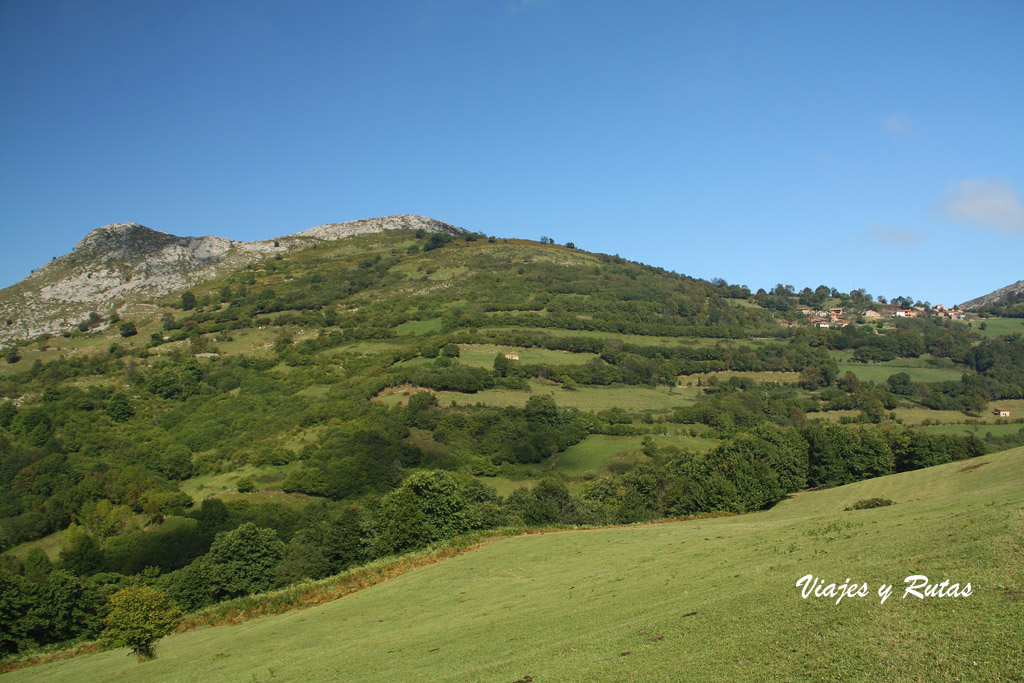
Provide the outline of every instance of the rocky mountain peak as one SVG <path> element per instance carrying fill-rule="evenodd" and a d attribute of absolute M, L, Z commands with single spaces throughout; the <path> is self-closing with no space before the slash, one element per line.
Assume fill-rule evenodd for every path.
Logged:
<path fill-rule="evenodd" d="M 1007 286 L 983 296 L 968 301 L 961 304 L 961 308 L 968 310 L 974 310 L 992 304 L 998 303 L 1003 300 L 1010 297 L 1024 292 L 1024 279 L 1013 284 Z"/>
<path fill-rule="evenodd" d="M 465 230 L 435 219 L 416 215 L 396 215 L 341 223 L 335 223 L 320 225 L 296 234 L 295 237 L 310 237 L 325 240 L 333 240 L 360 234 L 380 232 L 391 230 L 423 230 L 429 233 L 441 232 L 459 234 L 466 232 Z"/>
<path fill-rule="evenodd" d="M 183 237 L 151 229 L 136 222 L 113 223 L 93 230 L 80 240 L 72 252 L 56 258 L 19 283 L 0 291 L 0 320 L 11 321 L 0 328 L 0 344 L 12 339 L 26 339 L 45 333 L 60 333 L 72 329 L 92 311 L 121 309 L 127 304 L 137 304 L 180 291 L 252 262 L 320 242 L 393 230 L 423 230 L 429 233 L 465 234 L 467 230 L 430 218 L 413 215 L 396 215 L 341 223 L 324 224 L 299 233 L 261 241 L 234 241 L 217 236 Z"/>
<path fill-rule="evenodd" d="M 135 222 L 126 222 L 107 225 L 93 230 L 80 240 L 71 254 L 73 256 L 89 258 L 130 258 L 144 255 L 183 241 L 180 237 L 151 229 Z"/>

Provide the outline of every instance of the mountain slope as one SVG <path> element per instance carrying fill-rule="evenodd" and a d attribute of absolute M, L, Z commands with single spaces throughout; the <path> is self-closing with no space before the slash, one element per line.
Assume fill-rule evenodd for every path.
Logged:
<path fill-rule="evenodd" d="M 796 496 L 766 512 L 719 519 L 515 537 L 410 573 L 326 605 L 240 624 L 173 635 L 157 644 L 157 660 L 139 665 L 122 650 L 84 656 L 5 675 L 11 681 L 57 680 L 208 681 L 231 680 L 588 680 L 810 680 L 860 678 L 935 680 L 1011 680 L 1024 668 L 1024 623 L 1020 620 L 1024 527 L 1019 491 L 1024 482 L 1024 448 Z M 843 599 L 801 598 L 795 581 L 809 572 L 830 582 L 868 582 L 870 595 Z M 973 586 L 970 597 L 903 599 L 904 577 L 916 574 Z M 852 503 L 870 497 L 891 498 L 895 506 L 846 512 Z M 896 585 L 891 598 L 881 605 L 876 590 L 882 582 Z"/>
<path fill-rule="evenodd" d="M 260 241 L 235 241 L 213 236 L 197 237 L 180 237 L 151 229 L 136 223 L 111 224 L 92 231 L 79 242 L 71 253 L 56 258 L 20 282 L 0 292 L 0 336 L 0 343 L 15 339 L 27 339 L 44 333 L 57 334 L 70 330 L 94 311 L 105 315 L 115 308 L 124 314 L 124 306 L 165 296 L 271 256 L 284 254 L 319 243 L 361 235 L 397 230 L 423 230 L 430 233 L 462 234 L 466 231 L 436 220 L 419 216 L 400 215 L 335 224 L 324 224 L 296 234 Z"/>
<path fill-rule="evenodd" d="M 1024 292 L 1024 280 L 1022 280 L 980 297 L 968 301 L 961 304 L 960 307 L 966 310 L 974 310 L 991 304 L 998 303 L 1010 296 Z"/>

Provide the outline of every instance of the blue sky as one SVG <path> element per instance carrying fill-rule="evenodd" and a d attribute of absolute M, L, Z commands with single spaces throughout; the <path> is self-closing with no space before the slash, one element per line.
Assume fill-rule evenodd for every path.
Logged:
<path fill-rule="evenodd" d="M 262 240 L 324 223 L 403 213 L 426 215 L 491 235 L 552 239 L 697 276 L 768 288 L 777 283 L 864 289 L 877 294 L 955 304 L 1024 278 L 1024 2 L 620 2 L 553 0 L 439 0 L 359 2 L 0 0 L 0 232 L 0 287 L 14 283 L 100 225 L 129 220 L 175 234 Z"/>

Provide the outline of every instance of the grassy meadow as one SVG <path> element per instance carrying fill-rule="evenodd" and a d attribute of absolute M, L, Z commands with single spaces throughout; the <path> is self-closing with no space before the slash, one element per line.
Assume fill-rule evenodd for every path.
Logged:
<path fill-rule="evenodd" d="M 569 407 L 587 411 L 598 411 L 615 408 L 621 408 L 628 411 L 640 411 L 663 412 L 679 406 L 690 405 L 700 389 L 684 387 L 614 385 L 610 386 L 582 386 L 575 390 L 567 390 L 556 384 L 542 380 L 529 380 L 530 391 L 503 389 L 492 389 L 471 393 L 448 391 L 434 391 L 440 405 L 482 405 L 495 407 L 524 406 L 531 396 L 541 394 L 551 395 L 560 407 Z M 384 390 L 375 398 L 388 405 L 406 405 L 409 396 L 418 389 L 407 387 L 396 387 Z"/>
<path fill-rule="evenodd" d="M 618 462 L 623 469 L 640 462 L 645 462 L 649 460 L 642 452 L 642 436 L 629 436 L 591 435 L 581 442 L 572 446 L 552 458 L 551 468 L 569 477 L 597 476 L 611 472 Z M 680 435 L 652 435 L 652 439 L 657 446 L 669 445 L 697 450 L 708 450 L 719 442 L 698 436 Z"/>
<path fill-rule="evenodd" d="M 172 635 L 158 643 L 156 659 L 140 665 L 124 649 L 88 655 L 4 674 L 8 681 L 346 681 L 447 680 L 472 681 L 717 680 L 1016 680 L 1024 669 L 1024 621 L 1021 617 L 1024 579 L 1024 447 L 975 459 L 793 496 L 769 511 L 741 516 L 637 526 L 536 534 L 495 540 L 481 548 L 405 574 L 334 602 L 226 627 L 213 627 Z M 903 597 L 904 577 L 917 574 L 973 587 L 970 597 Z M 802 598 L 795 581 L 809 573 L 831 583 L 868 583 L 868 597 Z M 845 510 L 856 501 L 874 497 L 890 498 L 895 505 L 859 511 Z M 881 583 L 894 584 L 892 596 L 882 605 L 876 591 Z"/>
<path fill-rule="evenodd" d="M 984 337 L 989 337 L 1013 334 L 1024 334 L 1024 318 L 987 318 L 985 319 L 972 321 L 971 327 L 974 332 Z M 985 323 L 985 328 L 981 329 L 981 323 Z"/>

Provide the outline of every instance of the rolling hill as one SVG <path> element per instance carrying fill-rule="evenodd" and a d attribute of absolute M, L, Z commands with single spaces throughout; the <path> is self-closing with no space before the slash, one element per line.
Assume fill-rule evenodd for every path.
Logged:
<path fill-rule="evenodd" d="M 5 674 L 9 681 L 62 680 L 200 681 L 399 680 L 587 681 L 592 680 L 834 680 L 874 678 L 889 680 L 1012 680 L 1024 670 L 1024 621 L 1019 619 L 1024 581 L 1024 513 L 1019 494 L 1024 482 L 1024 449 L 794 496 L 768 511 L 736 517 L 512 537 L 405 575 L 326 605 L 228 626 L 171 635 L 158 644 L 158 659 L 139 665 L 121 649 Z M 802 599 L 795 581 L 810 572 L 830 583 L 867 582 L 872 592 L 866 597 Z M 970 597 L 903 598 L 904 578 L 917 574 L 972 586 Z M 894 506 L 848 511 L 856 501 L 876 497 L 892 499 Z M 883 605 L 875 592 L 881 583 L 896 584 L 892 595 Z"/>
<path fill-rule="evenodd" d="M 552 242 L 490 237 L 417 216 L 328 225 L 258 244 L 176 237 L 127 223 L 91 232 L 74 251 L 0 294 L 0 305 L 14 307 L 0 370 L 0 555 L 0 652 L 5 666 L 100 635 L 110 595 L 141 580 L 174 598 L 191 623 L 280 587 L 275 609 L 287 609 L 305 581 L 344 582 L 348 572 L 373 572 L 433 548 L 515 529 L 586 528 L 594 530 L 499 541 L 438 566 L 447 588 L 426 604 L 440 616 L 487 604 L 480 622 L 467 613 L 451 626 L 473 635 L 451 657 L 403 643 L 402 677 L 444 664 L 447 676 L 487 678 L 524 667 L 516 676 L 566 677 L 571 661 L 598 677 L 630 678 L 680 662 L 707 668 L 718 646 L 685 630 L 708 610 L 713 637 L 761 652 L 784 642 L 729 637 L 720 625 L 756 625 L 769 616 L 737 617 L 761 581 L 792 582 L 797 559 L 820 563 L 803 573 L 867 571 L 877 550 L 847 520 L 880 519 L 910 527 L 917 494 L 895 489 L 896 507 L 851 512 L 835 507 L 839 490 L 800 493 L 900 473 L 893 481 L 914 482 L 914 471 L 1024 444 L 1024 341 L 990 318 L 984 331 L 931 310 L 886 319 L 869 293 L 779 286 L 768 292 L 684 275 Z M 448 622 L 427 619 L 409 593 L 377 610 L 424 641 Z M 666 647 L 670 615 L 651 602 L 690 598 L 713 606 L 712 586 L 722 588 L 720 607 L 684 609 L 674 632 L 700 645 L 700 655 Z M 990 464 L 951 478 L 943 505 L 949 522 L 973 507 L 967 485 L 1007 469 Z M 580 601 L 580 616 L 545 617 L 542 602 L 574 599 L 583 586 L 600 586 Z M 369 621 L 342 616 L 356 631 L 351 658 L 373 651 Z M 688 516 L 757 513 L 707 522 L 595 529 Z M 266 626 L 247 625 L 268 648 L 302 647 Z M 479 583 L 445 573 L 484 558 Z M 973 539 L 972 553 L 1011 552 L 1002 540 L 983 550 L 988 535 Z M 953 552 L 937 541 L 901 562 Z M 921 638 L 934 621 L 904 624 L 905 639 Z M 256 661 L 239 657 L 210 667 L 233 672 Z M 292 677 L 312 675 L 280 649 Z M 865 581 L 901 581 L 894 565 Z M 789 588 L 768 602 L 799 623 L 783 599 Z M 643 665 L 645 648 L 663 648 L 669 654 Z M 290 623 L 308 610 L 253 624 Z M 338 603 L 360 605 L 376 588 Z M 366 660 L 367 677 L 385 675 Z M 517 595 L 532 601 L 522 615 Z M 997 651 L 976 645 L 991 662 Z M 724 677 L 744 672 L 733 662 Z"/>

